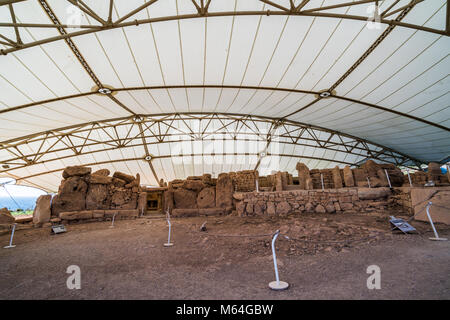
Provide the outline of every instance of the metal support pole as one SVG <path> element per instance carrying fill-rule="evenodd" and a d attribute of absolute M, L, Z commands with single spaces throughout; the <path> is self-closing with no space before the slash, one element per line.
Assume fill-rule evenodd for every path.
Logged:
<path fill-rule="evenodd" d="M 288 282 L 280 281 L 279 278 L 278 269 L 277 264 L 275 248 L 275 242 L 278 237 L 279 233 L 280 235 L 280 230 L 277 230 L 274 235 L 272 241 L 272 246 L 273 260 L 275 273 L 276 281 L 273 281 L 269 283 L 269 287 L 273 290 L 284 290 L 288 288 L 289 286 Z M 286 237 L 285 237 L 285 238 L 289 239 Z"/>
<path fill-rule="evenodd" d="M 392 188 L 391 182 L 389 176 L 389 175 L 386 169 L 384 169 L 386 175 L 389 185 L 390 188 Z"/>
<path fill-rule="evenodd" d="M 409 168 L 407 171 L 407 173 L 409 181 L 410 187 L 413 187 L 410 174 L 409 172 Z"/>
<path fill-rule="evenodd" d="M 115 217 L 117 213 L 118 212 L 114 213 L 112 220 L 112 223 L 110 227 L 108 228 L 114 228 Z"/>
<path fill-rule="evenodd" d="M 257 177 L 255 180 L 256 188 L 256 192 L 259 192 L 259 181 Z"/>
<path fill-rule="evenodd" d="M 369 188 L 371 188 L 370 180 L 368 176 L 367 179 L 367 180 Z"/>
<path fill-rule="evenodd" d="M 324 190 L 324 184 L 323 179 L 323 175 L 321 172 L 321 180 L 322 190 Z"/>
<path fill-rule="evenodd" d="M 446 238 L 440 238 L 436 230 L 430 214 L 429 210 L 432 204 L 432 202 L 429 202 L 426 208 L 427 215 L 433 230 L 433 231 L 435 235 L 434 239 L 433 237 L 428 238 L 431 240 L 440 241 L 445 241 L 448 239 Z"/>
<path fill-rule="evenodd" d="M 168 239 L 167 243 L 164 244 L 165 247 L 169 247 L 173 246 L 173 243 L 170 242 L 171 236 L 171 228 L 170 215 L 168 210 L 167 212 L 167 220 L 169 228 L 168 233 Z"/>
<path fill-rule="evenodd" d="M 14 223 L 10 239 L 9 245 L 4 247 L 5 248 L 11 248 L 16 247 L 16 245 L 12 245 L 14 235 L 16 226 L 18 224 Z"/>

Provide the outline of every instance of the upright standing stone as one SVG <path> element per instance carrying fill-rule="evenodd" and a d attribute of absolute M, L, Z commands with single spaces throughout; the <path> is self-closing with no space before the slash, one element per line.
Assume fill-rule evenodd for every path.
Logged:
<path fill-rule="evenodd" d="M 355 185 L 354 179 L 353 177 L 353 173 L 350 167 L 348 165 L 344 167 L 343 172 L 344 178 L 344 182 L 346 187 L 354 187 Z"/>
<path fill-rule="evenodd" d="M 147 211 L 147 192 L 141 192 L 139 193 L 138 202 L 138 207 L 139 215 L 144 215 Z"/>
<path fill-rule="evenodd" d="M 342 188 L 343 186 L 341 177 L 340 172 L 340 170 L 338 166 L 335 166 L 334 170 L 333 168 L 332 170 L 332 174 L 333 178 L 334 188 Z"/>
<path fill-rule="evenodd" d="M 275 190 L 278 191 L 283 191 L 283 173 L 280 171 L 278 171 L 275 175 Z"/>
<path fill-rule="evenodd" d="M 233 187 L 233 183 L 231 178 L 230 175 L 225 173 L 220 173 L 218 179 L 217 178 L 216 191 L 216 206 L 219 207 L 223 208 L 232 207 L 233 205 L 233 198 L 232 198 L 234 190 Z"/>
<path fill-rule="evenodd" d="M 439 183 L 440 181 L 441 170 L 439 164 L 434 162 L 432 162 L 428 164 L 428 178 L 429 182 L 430 180 L 436 183 Z"/>
<path fill-rule="evenodd" d="M 307 184 L 308 179 L 311 179 L 309 168 L 304 164 L 300 162 L 298 162 L 296 166 L 296 170 L 298 171 L 299 184 L 299 188 L 302 189 L 312 189 L 312 180 L 308 183 Z"/>
<path fill-rule="evenodd" d="M 377 170 L 377 174 L 380 181 L 380 185 L 383 187 L 389 187 L 389 183 L 388 178 L 384 169 L 381 168 Z"/>
<path fill-rule="evenodd" d="M 35 208 L 33 212 L 33 223 L 37 224 L 38 223 L 44 223 L 49 222 L 51 214 L 51 204 L 52 196 L 50 195 L 41 195 L 37 199 Z"/>

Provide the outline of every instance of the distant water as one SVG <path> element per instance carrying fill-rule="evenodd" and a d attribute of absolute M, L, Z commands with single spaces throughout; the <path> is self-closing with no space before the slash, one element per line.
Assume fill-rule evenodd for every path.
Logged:
<path fill-rule="evenodd" d="M 36 202 L 38 196 L 34 197 L 16 197 L 18 196 L 14 197 L 15 202 L 9 197 L 0 197 L 0 208 L 4 208 L 5 207 L 9 209 L 7 210 L 13 211 L 18 210 L 16 209 L 28 210 L 33 210 L 35 206 Z"/>

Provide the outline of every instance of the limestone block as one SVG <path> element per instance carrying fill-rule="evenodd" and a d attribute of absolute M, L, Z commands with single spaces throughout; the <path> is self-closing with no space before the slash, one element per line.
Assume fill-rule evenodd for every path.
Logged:
<path fill-rule="evenodd" d="M 110 209 L 110 199 L 107 185 L 101 184 L 90 184 L 86 196 L 86 209 L 90 210 L 103 209 Z M 103 177 L 102 175 L 97 177 Z"/>
<path fill-rule="evenodd" d="M 68 179 L 69 177 L 78 176 L 83 176 L 91 173 L 91 169 L 90 167 L 78 166 L 70 166 L 66 168 L 65 168 L 62 174 L 62 175 L 64 179 Z"/>
<path fill-rule="evenodd" d="M 192 209 L 197 208 L 197 193 L 191 190 L 181 189 L 175 189 L 173 192 L 174 204 L 176 209 L 177 208 Z"/>
<path fill-rule="evenodd" d="M 45 223 L 50 221 L 51 213 L 51 208 L 52 196 L 50 195 L 42 195 L 37 198 L 37 199 L 35 208 L 33 212 L 33 222 L 34 224 L 41 223 Z"/>
<path fill-rule="evenodd" d="M 278 203 L 276 207 L 276 213 L 279 215 L 286 215 L 291 212 L 291 207 L 287 201 L 283 201 L 279 203 Z"/>
<path fill-rule="evenodd" d="M 197 197 L 197 204 L 198 208 L 214 208 L 216 205 L 216 200 L 215 187 L 208 187 L 200 191 Z"/>
<path fill-rule="evenodd" d="M 341 180 L 340 170 L 338 166 L 336 166 L 333 170 L 332 168 L 332 173 L 334 188 L 341 188 L 343 187 L 342 178 Z"/>
<path fill-rule="evenodd" d="M 352 171 L 350 168 L 350 166 L 346 165 L 343 170 L 344 180 L 345 187 L 354 187 L 355 185 L 355 184 Z"/>
<path fill-rule="evenodd" d="M 129 183 L 136 179 L 135 178 L 134 176 L 130 175 L 117 171 L 113 174 L 114 179 L 115 178 L 117 178 L 122 180 L 128 183 Z"/>
<path fill-rule="evenodd" d="M 101 169 L 99 170 L 98 170 L 92 173 L 92 175 L 107 176 L 111 175 L 110 174 L 110 171 L 107 169 Z"/>
<path fill-rule="evenodd" d="M 385 198 L 391 195 L 391 190 L 388 188 L 358 188 L 358 196 L 360 200 L 375 200 Z"/>
<path fill-rule="evenodd" d="M 230 175 L 226 174 L 220 174 L 217 180 L 216 189 L 216 206 L 219 207 L 231 207 L 233 204 L 233 199 L 232 199 L 234 191 L 233 188 L 233 183 L 231 178 Z"/>
<path fill-rule="evenodd" d="M 10 211 L 6 208 L 2 208 L 1 210 L 0 208 L 0 224 L 12 224 L 15 222 L 15 218 L 11 215 Z"/>
<path fill-rule="evenodd" d="M 59 218 L 63 220 L 80 220 L 89 219 L 93 218 L 93 211 L 72 211 L 70 212 L 62 212 L 59 214 Z"/>

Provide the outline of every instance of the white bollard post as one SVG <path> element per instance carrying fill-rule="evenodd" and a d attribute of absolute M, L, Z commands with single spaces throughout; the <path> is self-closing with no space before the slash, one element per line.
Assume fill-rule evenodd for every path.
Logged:
<path fill-rule="evenodd" d="M 426 208 L 427 215 L 433 230 L 433 231 L 435 235 L 434 239 L 433 237 L 428 238 L 431 240 L 438 241 L 445 241 L 448 239 L 446 238 L 440 238 L 436 230 L 430 214 L 429 211 L 430 206 L 431 208 L 432 202 L 429 202 Z"/>
<path fill-rule="evenodd" d="M 367 179 L 369 188 L 371 188 L 370 180 L 368 176 Z"/>
<path fill-rule="evenodd" d="M 259 181 L 257 177 L 255 180 L 256 188 L 256 192 L 259 192 Z"/>
<path fill-rule="evenodd" d="M 114 228 L 115 217 L 117 213 L 118 212 L 114 213 L 112 220 L 112 223 L 110 227 L 108 228 Z"/>
<path fill-rule="evenodd" d="M 281 231 L 277 230 L 274 235 L 272 241 L 272 249 L 274 266 L 276 281 L 273 281 L 269 283 L 269 287 L 273 290 L 283 290 L 287 289 L 289 286 L 288 282 L 280 281 L 279 278 L 278 269 L 277 264 L 275 248 L 275 242 L 280 232 Z M 286 237 L 285 237 L 285 238 L 289 239 Z"/>
<path fill-rule="evenodd" d="M 324 184 L 323 179 L 323 175 L 321 172 L 321 180 L 322 190 L 324 190 Z"/>
<path fill-rule="evenodd" d="M 409 181 L 410 187 L 413 187 L 410 174 L 409 172 L 409 168 L 407 171 L 407 173 Z"/>
<path fill-rule="evenodd" d="M 390 188 L 392 188 L 392 186 L 390 180 L 389 175 L 386 169 L 384 169 L 386 175 L 389 185 Z"/>
<path fill-rule="evenodd" d="M 168 210 L 167 213 L 167 220 L 169 228 L 168 235 L 168 242 L 164 244 L 165 247 L 169 247 L 173 246 L 173 243 L 170 242 L 171 234 L 171 228 L 170 215 Z"/>
<path fill-rule="evenodd" d="M 10 240 L 9 245 L 4 247 L 5 248 L 11 248 L 16 247 L 16 245 L 12 245 L 14 235 L 15 229 L 17 224 L 15 223 L 14 223 L 12 231 Z"/>

